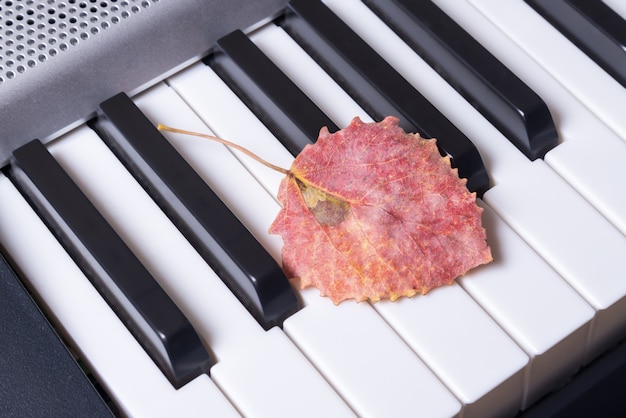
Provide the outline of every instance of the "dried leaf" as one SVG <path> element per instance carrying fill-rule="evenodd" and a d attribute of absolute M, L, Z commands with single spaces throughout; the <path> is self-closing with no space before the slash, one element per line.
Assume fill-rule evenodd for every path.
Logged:
<path fill-rule="evenodd" d="M 406 134 L 397 124 L 397 118 L 387 117 L 383 122 L 366 124 L 356 117 L 347 128 L 332 134 L 324 127 L 315 145 L 308 146 L 298 155 L 280 186 L 278 195 L 282 208 L 270 228 L 270 233 L 280 234 L 285 242 L 282 252 L 283 268 L 288 277 L 300 278 L 302 287 L 314 286 L 336 303 L 352 298 L 358 301 L 412 296 L 452 282 L 472 268 L 492 260 L 481 218 L 482 209 L 475 204 L 475 195 L 466 190 L 466 179 L 459 179 L 456 169 L 451 169 L 449 158 L 440 156 L 434 140 L 426 140 L 415 134 Z"/>

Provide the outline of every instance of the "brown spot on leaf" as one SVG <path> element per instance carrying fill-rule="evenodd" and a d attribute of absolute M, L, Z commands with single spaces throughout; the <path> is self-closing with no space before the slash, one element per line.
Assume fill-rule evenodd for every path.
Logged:
<path fill-rule="evenodd" d="M 305 185 L 303 182 L 296 180 L 296 181 L 306 205 L 319 223 L 326 226 L 333 226 L 338 225 L 343 222 L 348 215 L 350 208 L 349 203 L 341 199 L 335 197 L 317 188 Z"/>

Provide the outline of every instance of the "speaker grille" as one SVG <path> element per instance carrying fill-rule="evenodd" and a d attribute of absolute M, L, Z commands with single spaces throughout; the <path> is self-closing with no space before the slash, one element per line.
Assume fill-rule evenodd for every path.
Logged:
<path fill-rule="evenodd" d="M 31 0 L 0 0 L 0 85 L 14 79 L 34 67 L 56 57 L 81 42 L 88 42 L 90 38 L 125 20 L 160 1 L 158 0 L 68 0 L 64 1 L 50 0 L 41 1 Z"/>

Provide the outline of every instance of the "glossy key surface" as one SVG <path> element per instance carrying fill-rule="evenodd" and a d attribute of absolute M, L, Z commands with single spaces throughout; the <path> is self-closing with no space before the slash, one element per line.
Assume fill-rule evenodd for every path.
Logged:
<path fill-rule="evenodd" d="M 308 144 L 315 142 L 320 129 L 325 125 L 332 132 L 338 130 L 334 123 L 275 66 L 241 31 L 236 31 L 217 41 L 224 54 L 218 54 L 208 61 L 212 68 L 238 92 L 246 103 L 281 141 L 295 157 Z"/>
<path fill-rule="evenodd" d="M 626 89 L 546 20 L 522 0 L 513 0 L 506 2 L 495 0 L 466 0 L 489 19 L 501 32 L 500 36 L 507 36 L 520 47 L 570 92 L 622 138 L 626 141 L 626 119 L 624 119 L 622 110 L 626 105 Z"/>
<path fill-rule="evenodd" d="M 287 316 L 298 309 L 298 302 L 286 278 L 278 265 L 219 198 L 167 141 L 126 95 L 120 94 L 101 104 L 101 115 L 95 125 L 101 136 L 143 183 L 152 196 L 211 266 L 238 297 L 263 327 L 267 329 L 282 322 Z"/>
<path fill-rule="evenodd" d="M 53 294 L 54 271 L 49 248 L 39 249 L 40 235 L 34 235 L 30 257 L 28 242 L 19 244 L 11 232 L 24 228 L 19 205 L 14 206 L 0 175 L 0 242 L 46 292 L 80 343 L 91 359 L 108 356 L 98 375 L 127 416 L 183 415 L 248 416 L 485 416 L 500 413 L 514 416 L 515 404 L 525 408 L 576 370 L 589 346 L 603 347 L 621 333 L 625 307 L 622 275 L 609 273 L 626 269 L 607 247 L 624 253 L 623 239 L 613 226 L 624 232 L 624 197 L 612 192 L 621 188 L 624 141 L 567 91 L 560 77 L 554 79 L 496 28 L 468 2 L 433 0 L 542 97 L 554 113 L 562 143 L 546 154 L 544 161 L 532 162 L 359 0 L 324 0 L 325 4 L 477 145 L 495 185 L 484 195 L 485 223 L 495 262 L 472 271 L 451 287 L 398 304 L 343 303 L 337 307 L 313 289 L 297 289 L 297 279 L 291 283 L 304 306 L 284 321 L 284 332 L 276 327 L 267 332 L 263 329 L 88 126 L 54 143 L 49 149 L 191 321 L 203 340 L 208 341 L 217 362 L 209 376 L 203 375 L 176 391 L 158 370 L 146 369 L 145 352 L 121 338 L 106 351 L 99 332 L 86 337 L 90 327 L 71 317 L 89 315 L 105 335 L 122 333 L 109 332 L 108 316 L 86 292 L 67 300 Z M 288 168 L 294 157 L 259 118 L 271 108 L 251 107 L 233 83 L 230 89 L 206 63 L 199 62 L 132 99 L 150 121 L 214 134 L 247 146 L 271 161 Z M 279 206 L 274 196 L 282 176 L 219 144 L 182 135 L 162 134 L 276 261 L 280 261 L 281 239 L 266 232 Z M 247 37 L 338 126 L 344 126 L 356 115 L 367 121 L 369 115 L 294 40 L 280 26 L 264 24 L 247 33 Z M 510 0 L 504 8 L 520 3 L 537 15 L 520 0 Z M 304 110 L 287 109 L 296 116 Z"/>
<path fill-rule="evenodd" d="M 462 408 L 459 402 L 428 368 L 407 346 L 376 312 L 371 305 L 349 301 L 336 306 L 329 299 L 320 297 L 318 289 L 310 288 L 296 290 L 306 306 L 284 322 L 285 333 L 353 410 L 360 416 L 376 416 L 387 413 L 397 416 L 412 416 L 416 414 L 452 416 Z M 220 136 L 247 140 L 263 152 L 280 143 L 232 91 L 224 90 L 225 84 L 209 67 L 198 65 L 187 71 L 169 79 L 170 84 L 208 125 L 212 126 Z M 243 375 L 229 377 L 236 380 L 228 383 L 236 394 L 243 387 L 248 388 L 253 386 L 241 368 L 245 369 L 251 360 L 247 360 L 235 370 L 236 365 L 230 362 L 231 372 Z M 254 221 L 261 225 L 270 225 L 275 215 L 257 211 Z M 272 27 L 269 32 L 262 30 L 254 35 L 255 41 L 282 32 L 280 28 Z M 204 100 L 205 94 L 211 91 L 220 91 L 220 102 Z M 347 119 L 339 115 L 341 106 L 334 105 L 333 114 L 341 120 Z M 355 104 L 341 109 L 350 118 Z M 296 52 L 279 41 L 273 45 L 280 49 L 287 47 L 287 52 Z M 245 212 L 246 202 L 241 198 L 238 211 Z M 256 174 L 262 174 L 265 168 L 250 166 Z M 212 371 L 212 376 L 216 378 L 216 371 L 226 367 L 219 364 Z M 401 397 L 393 406 L 387 401 L 392 397 Z M 317 87 L 325 90 L 328 79 L 324 84 L 318 79 Z M 261 242 L 269 243 L 271 236 L 267 235 Z M 264 356 L 253 349 L 251 356 Z M 276 194 L 278 183 L 274 183 L 272 195 Z M 371 367 L 374 358 L 379 367 Z M 288 36 L 282 40 L 293 41 Z"/>
<path fill-rule="evenodd" d="M 415 1 L 399 0 L 369 0 L 364 1 L 444 78 L 522 151 L 527 156 L 532 159 L 539 158 L 558 143 L 558 135 L 549 110 L 541 98 L 432 2 L 428 0 Z"/>
<path fill-rule="evenodd" d="M 610 224 L 593 210 L 585 199 L 566 183 L 540 159 L 531 162 L 491 125 L 471 106 L 455 92 L 448 93 L 452 88 L 438 76 L 430 76 L 435 71 L 411 54 L 401 54 L 409 47 L 389 49 L 393 39 L 388 28 L 380 27 L 375 16 L 361 2 L 348 0 L 326 0 L 327 4 L 362 37 L 415 84 L 429 90 L 429 100 L 436 100 L 441 109 L 465 131 L 479 149 L 485 160 L 495 184 L 484 196 L 485 202 L 520 235 L 569 282 L 574 281 L 584 282 L 588 291 L 596 295 L 582 293 L 589 304 L 602 312 L 596 318 L 590 345 L 596 351 L 616 338 L 623 329 L 616 321 L 625 305 L 626 283 L 622 278 L 615 279 L 611 271 L 623 271 L 623 259 L 616 255 L 626 250 L 614 251 L 600 251 L 595 243 L 601 241 L 610 248 L 624 248 L 624 237 Z M 592 267 L 595 273 L 585 269 Z M 375 26 L 377 33 L 370 32 Z"/>
<path fill-rule="evenodd" d="M 258 48 L 262 50 L 265 55 L 303 92 L 339 127 L 347 127 L 354 117 L 358 117 L 364 122 L 371 122 L 372 119 L 363 108 L 356 103 L 327 72 L 320 67 L 313 57 L 309 55 L 279 26 L 272 24 L 267 26 L 262 30 L 256 31 L 250 35 L 250 38 Z"/>
<path fill-rule="evenodd" d="M 626 87 L 626 21 L 610 7 L 601 0 L 524 0 L 597 63 L 616 79 L 622 86 Z"/>
<path fill-rule="evenodd" d="M 485 268 L 468 274 L 459 282 L 463 286 L 531 358 L 526 371 L 523 405 L 527 405 L 547 388 L 571 375 L 582 363 L 589 323 L 594 313 L 593 309 L 489 208 L 485 207 L 483 219 L 494 254 L 495 261 Z M 351 117 L 362 112 L 342 96 L 346 92 L 333 92 L 332 100 L 324 100 L 324 92 L 333 91 L 335 84 L 333 80 L 318 74 L 315 62 L 279 28 L 269 26 L 255 32 L 250 38 L 308 95 L 315 98 L 326 111 L 339 121 L 349 121 Z M 197 79 L 189 81 L 186 93 L 191 93 L 202 84 Z M 188 97 L 189 102 L 195 106 L 200 105 L 202 101 Z M 553 310 L 555 297 L 560 300 L 560 310 Z M 311 337 L 310 345 L 321 345 L 318 338 Z M 453 309 L 441 302 L 441 310 Z M 356 9 L 348 4 L 347 8 L 354 14 Z M 562 361 L 553 362 L 554 356 L 558 356 Z M 293 322 L 294 318 L 286 322 L 286 327 Z M 372 27 L 371 23 L 365 22 L 365 27 Z M 541 287 L 541 292 L 536 292 L 537 287 Z M 441 89 L 439 95 L 446 95 Z M 285 328 L 289 334 L 292 328 Z M 312 347 L 311 352 L 318 354 Z"/>
<path fill-rule="evenodd" d="M 278 326 L 267 333 L 240 302 L 95 133 L 85 126 L 78 135 L 69 136 L 53 146 L 55 156 L 83 190 L 88 190 L 90 197 L 129 244 L 180 308 L 189 317 L 201 338 L 209 343 L 220 372 L 212 368 L 210 380 L 205 374 L 180 390 L 164 390 L 158 380 L 139 388 L 124 382 L 121 396 L 132 398 L 128 391 L 145 393 L 147 398 L 154 393 L 152 402 L 138 398 L 136 406 L 158 410 L 159 403 L 164 408 L 157 415 L 173 416 L 176 407 L 186 416 L 206 416 L 207 412 L 226 417 L 231 401 L 240 412 L 242 404 L 253 403 L 256 415 L 277 416 L 276 411 L 295 411 L 310 399 L 319 400 L 308 409 L 312 415 L 323 416 L 340 414 L 346 408 L 344 403 L 289 341 L 284 338 Z M 170 140 L 182 150 L 203 156 L 214 153 L 228 165 L 234 175 L 214 177 L 213 182 L 235 187 L 242 200 L 265 195 L 265 201 L 254 202 L 257 215 L 266 216 L 263 208 L 275 201 L 263 191 L 259 194 L 245 194 L 255 180 L 240 174 L 235 167 L 240 163 L 228 158 L 229 151 L 223 145 L 191 137 L 172 134 Z M 169 123 L 176 121 L 194 130 L 203 131 L 207 129 L 198 119 L 192 110 L 166 86 L 159 85 L 137 98 L 138 106 L 151 117 Z M 242 375 L 246 384 L 227 391 L 222 379 L 231 379 L 233 374 Z M 154 381 L 154 375 L 144 370 L 136 379 L 145 378 Z M 224 199 L 233 207 L 239 203 L 231 199 Z M 154 414 L 128 414 L 135 416 L 154 416 Z"/>
<path fill-rule="evenodd" d="M 626 235 L 626 194 L 614 192 L 621 188 L 622 179 L 626 178 L 626 165 L 622 164 L 626 157 L 626 143 L 612 130 L 594 115 L 584 103 L 580 101 L 561 84 L 560 80 L 554 78 L 536 61 L 531 58 L 517 45 L 504 35 L 483 15 L 469 3 L 452 0 L 436 0 L 437 4 L 451 16 L 485 47 L 536 91 L 540 91 L 542 96 L 555 116 L 561 143 L 545 155 L 545 161 L 621 231 Z"/>
<path fill-rule="evenodd" d="M 8 178 L 0 174 L 0 239 L 7 254 L 19 266 L 25 280 L 53 319 L 57 330 L 63 334 L 84 365 L 89 369 L 123 416 L 185 415 L 201 417 L 206 415 L 206 404 L 210 404 L 212 412 L 221 417 L 240 416 L 207 374 L 203 374 L 178 389 L 174 387 L 116 314 L 98 292 Z M 109 183 L 114 173 L 107 164 L 106 145 L 99 143 L 105 152 L 89 146 L 100 139 L 86 126 L 60 139 L 52 151 L 57 161 L 63 160 L 65 172 L 84 173 L 66 164 L 68 153 L 64 149 L 80 143 L 76 160 L 88 166 L 88 173 Z M 127 212 L 139 205 L 124 191 L 117 187 L 113 196 L 124 196 L 123 204 L 117 203 Z M 100 166 L 104 166 L 108 169 L 101 175 Z M 89 177 L 80 176 L 83 182 L 89 182 Z M 146 213 L 142 206 L 141 215 L 145 219 Z M 180 260 L 180 252 L 175 252 L 176 257 Z M 155 224 L 150 223 L 152 232 Z M 92 189 L 90 199 L 95 195 Z"/>
<path fill-rule="evenodd" d="M 489 188 L 489 180 L 480 155 L 472 143 L 433 106 L 324 4 L 317 1 L 292 1 L 284 18 L 280 23 L 290 35 L 294 37 L 343 87 L 374 119 L 379 120 L 391 114 L 400 117 L 400 124 L 407 132 L 416 132 L 427 138 L 437 137 L 441 153 L 450 155 L 453 166 L 458 167 L 460 176 L 468 179 L 468 188 L 481 194 Z"/>
<path fill-rule="evenodd" d="M 14 151 L 12 159 L 11 174 L 14 179 L 72 256 L 138 339 L 175 387 L 179 387 L 208 370 L 212 361 L 194 329 L 183 314 L 75 184 L 41 143 L 35 140 Z"/>

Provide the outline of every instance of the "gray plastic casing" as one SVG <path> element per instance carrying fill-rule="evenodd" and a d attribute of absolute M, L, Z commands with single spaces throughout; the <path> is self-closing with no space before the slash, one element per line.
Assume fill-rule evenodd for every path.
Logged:
<path fill-rule="evenodd" d="M 99 103 L 120 92 L 134 95 L 206 55 L 219 38 L 236 29 L 249 30 L 256 24 L 277 15 L 288 0 L 46 0 L 14 0 L 0 2 L 0 166 L 6 164 L 13 150 L 31 140 L 38 139 L 47 142 L 94 116 Z"/>

